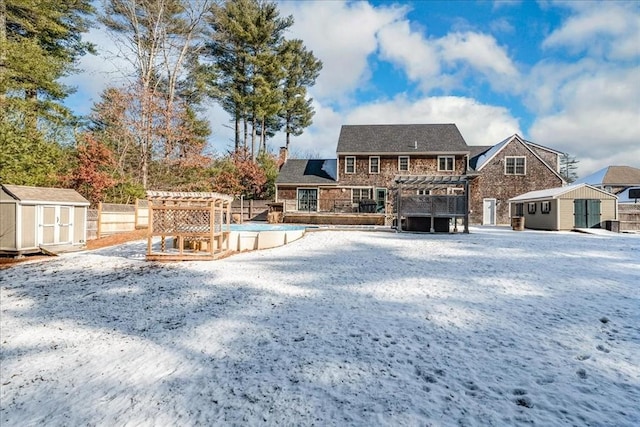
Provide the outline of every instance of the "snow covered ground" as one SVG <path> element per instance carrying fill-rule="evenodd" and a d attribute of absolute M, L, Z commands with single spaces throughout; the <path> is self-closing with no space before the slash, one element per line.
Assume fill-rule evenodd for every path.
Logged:
<path fill-rule="evenodd" d="M 514 231 L 497 228 L 472 228 L 470 235 L 395 234 L 391 232 L 333 231 L 314 232 L 284 247 L 235 255 L 223 260 L 179 263 L 152 263 L 144 261 L 145 241 L 18 265 L 0 272 L 1 306 L 0 425 L 221 425 L 490 426 L 513 425 L 640 426 L 640 235 L 593 235 L 557 232 Z"/>

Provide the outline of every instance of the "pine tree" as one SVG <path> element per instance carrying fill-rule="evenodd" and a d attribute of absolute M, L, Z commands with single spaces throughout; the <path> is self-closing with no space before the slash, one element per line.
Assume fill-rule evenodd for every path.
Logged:
<path fill-rule="evenodd" d="M 577 169 L 579 161 L 573 156 L 569 154 L 563 153 L 560 159 L 560 175 L 564 178 L 567 183 L 571 183 L 575 181 L 578 177 L 577 173 Z"/>
<path fill-rule="evenodd" d="M 306 50 L 301 40 L 289 40 L 282 45 L 279 55 L 285 74 L 283 85 L 283 105 L 280 116 L 284 122 L 284 128 L 286 135 L 286 148 L 289 149 L 291 135 L 297 136 L 301 135 L 305 128 L 311 125 L 314 112 L 312 105 L 312 99 L 306 99 L 307 87 L 314 85 L 322 66 L 322 62 L 315 58 L 312 52 Z"/>

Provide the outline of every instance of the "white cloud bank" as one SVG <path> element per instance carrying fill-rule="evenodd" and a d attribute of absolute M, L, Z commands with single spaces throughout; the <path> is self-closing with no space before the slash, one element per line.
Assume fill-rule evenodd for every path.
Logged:
<path fill-rule="evenodd" d="M 367 2 L 280 2 L 281 15 L 293 15 L 296 21 L 286 37 L 301 39 L 325 65 L 312 91 L 316 113 L 313 124 L 303 135 L 292 139 L 292 150 L 299 154 L 327 157 L 334 156 L 341 124 L 422 123 L 437 122 L 456 123 L 469 144 L 493 144 L 516 132 L 531 140 L 575 155 L 580 161 L 580 176 L 610 164 L 626 164 L 640 168 L 640 44 L 640 14 L 637 2 L 551 2 L 548 7 L 565 9 L 568 17 L 531 51 L 541 51 L 544 55 L 534 64 L 517 63 L 510 52 L 510 46 L 499 43 L 496 37 L 513 27 L 498 15 L 503 8 L 496 8 L 494 23 L 500 21 L 499 32 L 494 35 L 469 28 L 454 28 L 441 37 L 431 37 L 426 23 L 415 23 L 408 18 L 409 7 L 389 4 L 375 7 Z M 96 101 L 104 86 L 126 73 L 126 63 L 120 59 L 113 63 L 105 54 L 99 57 L 85 57 L 81 66 L 87 71 L 72 80 L 85 100 Z M 390 63 L 414 88 L 365 102 L 357 101 L 358 94 L 383 92 L 373 86 L 373 70 L 382 62 Z M 217 105 L 207 110 L 214 135 L 212 141 L 213 150 L 220 153 L 228 149 L 232 136 L 225 114 Z M 506 94 L 529 110 L 534 119 L 527 119 L 497 101 L 480 100 L 479 88 L 486 85 L 496 94 Z M 94 30 L 88 36 L 103 51 L 114 50 L 113 42 L 102 32 Z M 269 144 L 273 149 L 282 144 L 284 137 L 278 134 Z M 86 106 L 78 111 L 86 114 L 91 106 Z"/>

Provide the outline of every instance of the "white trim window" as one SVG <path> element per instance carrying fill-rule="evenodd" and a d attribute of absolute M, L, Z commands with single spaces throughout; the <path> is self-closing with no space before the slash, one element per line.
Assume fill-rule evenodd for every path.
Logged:
<path fill-rule="evenodd" d="M 401 172 L 408 172 L 409 170 L 409 160 L 410 160 L 409 156 L 399 156 L 398 159 L 398 171 Z"/>
<path fill-rule="evenodd" d="M 369 173 L 372 174 L 376 174 L 380 173 L 380 157 L 378 156 L 370 156 L 369 159 Z"/>
<path fill-rule="evenodd" d="M 427 189 L 418 189 L 416 192 L 417 195 L 429 195 L 431 194 L 431 190 Z"/>
<path fill-rule="evenodd" d="M 371 195 L 371 188 L 352 188 L 352 203 L 357 203 L 361 201 L 362 200 L 369 200 L 372 198 Z"/>
<path fill-rule="evenodd" d="M 505 175 L 526 175 L 526 156 L 505 156 Z"/>
<path fill-rule="evenodd" d="M 529 203 L 528 204 L 528 214 L 533 215 L 536 213 L 536 204 L 535 202 L 531 202 Z"/>
<path fill-rule="evenodd" d="M 455 163 L 455 157 L 453 156 L 438 156 L 438 171 L 454 171 Z"/>
<path fill-rule="evenodd" d="M 544 214 L 549 214 L 551 209 L 551 206 L 550 201 L 545 201 L 541 202 L 541 213 Z"/>
<path fill-rule="evenodd" d="M 355 156 L 346 156 L 345 159 L 345 174 L 352 174 L 356 173 L 356 160 Z"/>

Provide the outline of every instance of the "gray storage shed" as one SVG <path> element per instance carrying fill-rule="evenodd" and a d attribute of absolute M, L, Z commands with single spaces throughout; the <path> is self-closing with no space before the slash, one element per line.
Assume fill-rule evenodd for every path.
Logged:
<path fill-rule="evenodd" d="M 571 230 L 583 228 L 610 228 L 618 219 L 617 196 L 587 184 L 578 184 L 525 193 L 509 200 L 511 216 L 524 218 L 524 228 L 544 230 Z"/>
<path fill-rule="evenodd" d="M 76 191 L 71 189 L 47 188 L 2 184 L 0 188 L 0 253 L 18 255 L 47 251 L 56 252 L 81 248 L 86 245 L 87 210 L 90 203 Z"/>

